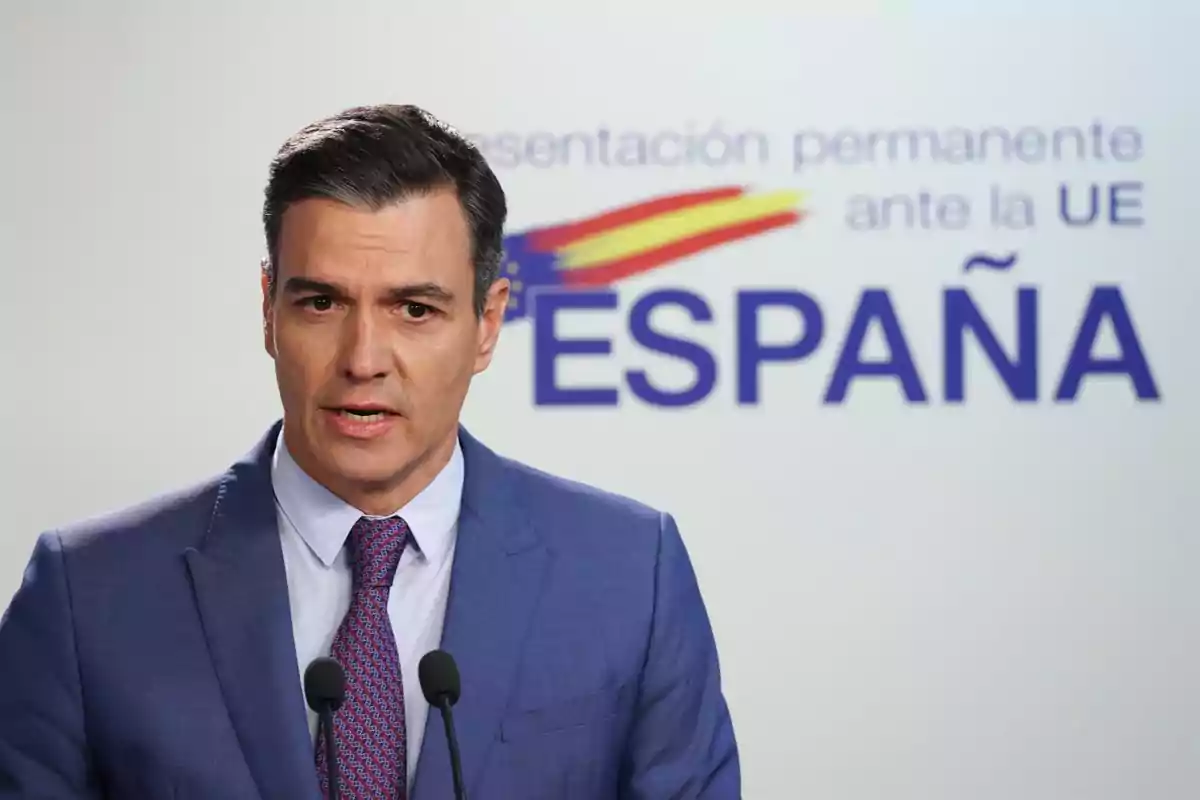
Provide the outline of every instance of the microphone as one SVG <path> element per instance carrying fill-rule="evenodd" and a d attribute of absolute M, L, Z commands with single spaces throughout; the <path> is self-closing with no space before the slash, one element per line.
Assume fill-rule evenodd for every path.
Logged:
<path fill-rule="evenodd" d="M 325 733 L 327 771 L 329 783 L 328 800 L 339 800 L 339 781 L 337 765 L 337 754 L 333 723 L 333 713 L 341 707 L 345 698 L 345 674 L 341 665 L 331 657 L 318 657 L 311 662 L 304 673 L 304 690 L 308 706 L 319 715 L 318 735 L 322 728 Z"/>
<path fill-rule="evenodd" d="M 422 657 L 418 669 L 419 681 L 425 698 L 431 706 L 438 708 L 442 715 L 449 751 L 456 800 L 466 800 L 457 740 L 454 728 L 451 707 L 458 701 L 460 694 L 460 677 L 456 663 L 450 654 L 442 650 L 432 650 Z"/>

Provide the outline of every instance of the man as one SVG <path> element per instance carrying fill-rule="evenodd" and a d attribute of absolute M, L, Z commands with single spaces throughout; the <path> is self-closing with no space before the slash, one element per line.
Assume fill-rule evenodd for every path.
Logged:
<path fill-rule="evenodd" d="M 345 669 L 348 692 L 334 724 L 344 798 L 452 798 L 448 744 L 416 681 L 420 656 L 438 646 L 455 656 L 464 687 L 455 714 L 466 792 L 473 799 L 740 798 L 739 760 L 707 614 L 680 535 L 671 516 L 499 457 L 459 426 L 459 414 L 472 377 L 490 365 L 511 287 L 499 274 L 506 197 L 491 170 L 469 142 L 418 108 L 387 106 L 353 109 L 306 127 L 285 143 L 271 167 L 264 210 L 263 318 L 265 347 L 274 362 L 284 414 L 245 459 L 209 482 L 118 514 L 41 536 L 23 582 L 0 624 L 0 798 L 318 798 L 328 789 L 325 748 L 304 698 L 301 675 L 315 657 L 331 654 Z"/>

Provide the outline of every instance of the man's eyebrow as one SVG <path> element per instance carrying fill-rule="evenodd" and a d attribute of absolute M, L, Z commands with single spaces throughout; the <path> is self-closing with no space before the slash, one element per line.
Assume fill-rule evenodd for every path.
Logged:
<path fill-rule="evenodd" d="M 390 287 L 385 293 L 391 302 L 401 302 L 414 299 L 426 299 L 449 303 L 453 301 L 455 296 L 451 291 L 434 282 L 423 282 Z M 343 298 L 349 294 L 345 288 L 330 282 L 298 277 L 286 279 L 284 286 L 285 292 L 292 294 L 309 293 L 327 295 L 332 297 Z"/>
<path fill-rule="evenodd" d="M 412 299 L 424 299 L 435 300 L 447 303 L 453 302 L 454 294 L 449 290 L 436 283 L 429 282 L 408 284 L 391 288 L 387 294 L 396 301 L 402 301 Z"/>
<path fill-rule="evenodd" d="M 293 294 L 304 293 L 314 293 L 341 297 L 345 295 L 345 290 L 333 283 L 305 278 L 294 277 L 286 280 L 284 286 L 285 292 Z"/>

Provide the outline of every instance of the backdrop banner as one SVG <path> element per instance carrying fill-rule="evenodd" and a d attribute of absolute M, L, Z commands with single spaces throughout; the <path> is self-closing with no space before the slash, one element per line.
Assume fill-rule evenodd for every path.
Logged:
<path fill-rule="evenodd" d="M 619 12 L 530 3 L 524 12 L 454 4 L 418 11 L 380 0 L 348 10 L 251 4 L 212 15 L 126 2 L 120 14 L 79 2 L 70 16 L 31 11 L 5 34 L 0 63 L 8 109 L 1 251 L 11 292 L 4 319 L 3 490 L 8 519 L 0 536 L 0 605 L 15 591 L 37 533 L 205 478 L 244 453 L 280 412 L 271 364 L 262 346 L 258 269 L 266 165 L 280 141 L 309 120 L 359 103 L 414 102 L 477 141 L 508 191 L 510 214 L 503 271 L 515 288 L 496 359 L 471 390 L 464 424 L 502 454 L 650 503 L 675 515 L 696 567 L 721 648 L 723 676 L 742 750 L 746 798 L 840 800 L 1190 800 L 1200 795 L 1200 545 L 1196 534 L 1200 388 L 1191 303 L 1200 300 L 1195 209 L 1197 107 L 1188 85 L 1200 66 L 1191 23 L 1137 7 L 1089 18 L 1016 14 L 701 15 L 700 7 Z"/>

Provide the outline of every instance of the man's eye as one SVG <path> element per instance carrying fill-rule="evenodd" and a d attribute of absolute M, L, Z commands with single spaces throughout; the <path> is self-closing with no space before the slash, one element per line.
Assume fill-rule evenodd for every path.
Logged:
<path fill-rule="evenodd" d="M 433 309 L 423 304 L 414 302 L 409 302 L 405 304 L 405 311 L 413 318 L 421 318 L 429 314 Z"/>
<path fill-rule="evenodd" d="M 327 311 L 332 307 L 333 303 L 332 299 L 328 296 L 313 296 L 302 299 L 300 305 L 309 307 L 317 311 Z"/>

